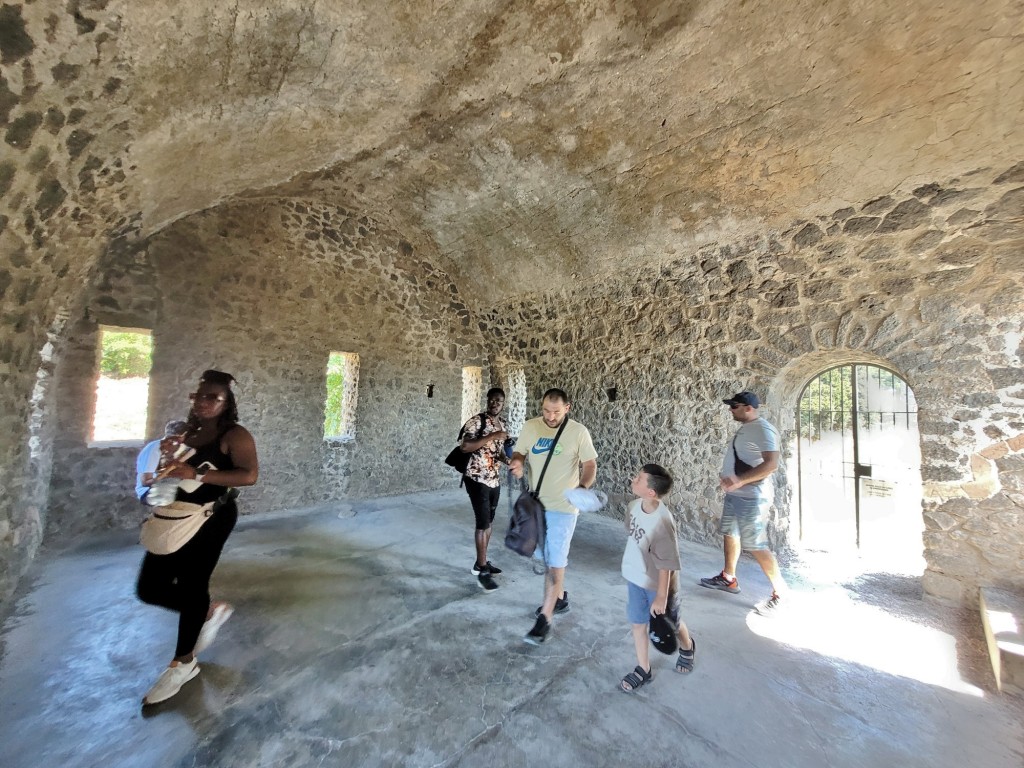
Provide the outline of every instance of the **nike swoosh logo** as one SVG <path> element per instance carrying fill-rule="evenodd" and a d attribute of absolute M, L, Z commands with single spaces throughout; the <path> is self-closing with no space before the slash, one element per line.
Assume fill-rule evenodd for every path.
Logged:
<path fill-rule="evenodd" d="M 535 446 L 531 448 L 531 452 L 535 455 L 540 455 L 548 452 L 550 447 L 551 446 L 547 446 L 539 449 Z"/>

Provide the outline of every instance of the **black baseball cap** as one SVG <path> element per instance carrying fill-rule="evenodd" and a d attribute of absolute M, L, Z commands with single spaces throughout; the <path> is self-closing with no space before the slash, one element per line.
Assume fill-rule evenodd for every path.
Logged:
<path fill-rule="evenodd" d="M 649 637 L 656 650 L 666 655 L 670 655 L 678 651 L 679 647 L 676 625 L 667 614 L 663 613 L 656 616 L 652 616 L 649 623 L 648 632 Z"/>
<path fill-rule="evenodd" d="M 760 401 L 757 395 L 749 391 L 744 391 L 736 394 L 731 398 L 723 400 L 723 403 L 731 406 L 736 405 L 744 405 L 756 408 L 760 407 Z"/>

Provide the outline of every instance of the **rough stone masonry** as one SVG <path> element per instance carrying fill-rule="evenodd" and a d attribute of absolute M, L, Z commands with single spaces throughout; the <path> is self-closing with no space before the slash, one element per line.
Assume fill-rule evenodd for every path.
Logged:
<path fill-rule="evenodd" d="M 971 604 L 981 583 L 1024 588 L 1022 497 L 1024 153 L 1023 7 L 1011 0 L 945 5 L 909 0 L 899 10 L 872 3 L 585 0 L 578 2 L 262 2 L 165 4 L 147 0 L 0 1 L 0 593 L 9 597 L 45 537 L 56 543 L 138 521 L 129 488 L 134 447 L 89 446 L 98 326 L 151 329 L 155 345 L 149 429 L 180 413 L 195 374 L 213 363 L 239 376 L 242 418 L 260 445 L 264 479 L 243 499 L 246 512 L 438 487 L 452 482 L 440 465 L 459 416 L 462 366 L 484 366 L 486 379 L 515 385 L 517 414 L 530 413 L 545 386 L 566 386 L 599 444 L 601 485 L 618 492 L 639 456 L 652 450 L 681 477 L 674 502 L 692 539 L 710 540 L 715 509 L 714 472 L 729 423 L 714 403 L 739 387 L 762 388 L 792 452 L 793 410 L 804 382 L 837 362 L 869 362 L 891 367 L 913 387 L 920 409 L 927 593 Z M 354 440 L 322 440 L 324 366 L 330 350 L 361 356 Z M 790 542 L 796 476 L 785 471 L 773 514 L 773 540 Z"/>

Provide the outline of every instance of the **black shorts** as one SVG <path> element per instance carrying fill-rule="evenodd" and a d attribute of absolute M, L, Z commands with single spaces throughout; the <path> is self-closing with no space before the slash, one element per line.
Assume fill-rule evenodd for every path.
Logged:
<path fill-rule="evenodd" d="M 464 482 L 467 493 L 471 501 L 475 517 L 476 530 L 486 530 L 491 527 L 500 498 L 500 485 L 493 488 L 484 484 L 466 477 Z"/>

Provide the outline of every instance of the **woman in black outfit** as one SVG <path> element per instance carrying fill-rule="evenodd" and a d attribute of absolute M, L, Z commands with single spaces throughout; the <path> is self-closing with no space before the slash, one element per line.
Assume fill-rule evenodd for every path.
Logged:
<path fill-rule="evenodd" d="M 249 432 L 237 423 L 237 407 L 231 385 L 234 379 L 230 374 L 208 369 L 202 374 L 197 391 L 190 395 L 192 404 L 184 443 L 196 450 L 186 461 L 174 463 L 166 476 L 183 480 L 194 480 L 202 483 L 191 492 L 178 488 L 177 500 L 201 505 L 216 501 L 213 513 L 193 537 L 177 551 L 166 555 L 145 554 L 136 588 L 138 596 L 143 602 L 164 607 L 179 613 L 177 644 L 173 660 L 143 699 L 143 704 L 153 704 L 169 699 L 200 672 L 195 656 L 212 643 L 220 627 L 231 615 L 233 608 L 225 602 L 210 602 L 209 582 L 224 545 L 237 520 L 237 508 L 229 489 L 254 485 L 258 478 L 258 462 L 254 440 Z"/>

